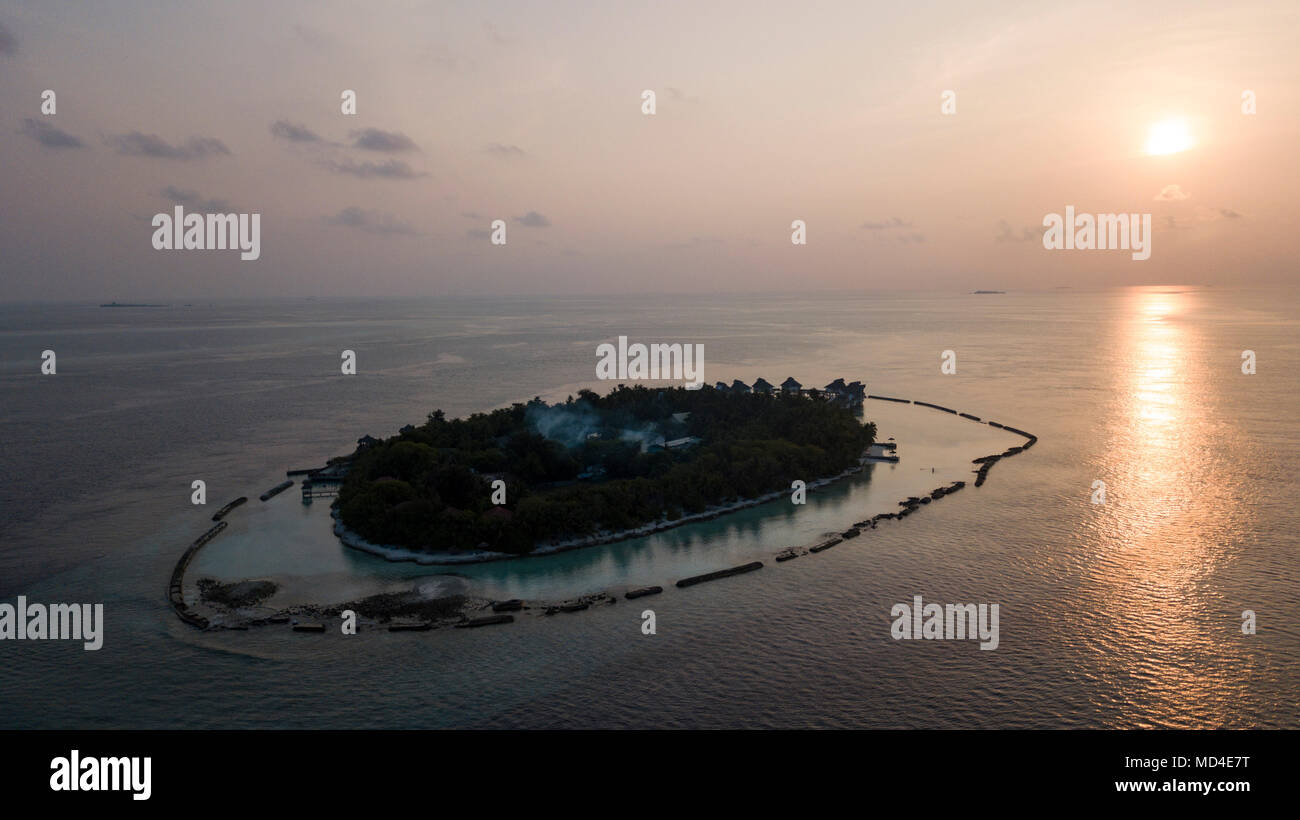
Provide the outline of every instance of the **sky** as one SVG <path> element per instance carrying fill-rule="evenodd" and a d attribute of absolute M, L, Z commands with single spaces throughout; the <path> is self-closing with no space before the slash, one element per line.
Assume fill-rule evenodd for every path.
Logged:
<path fill-rule="evenodd" d="M 1295 216 L 1300 119 L 1300 3 L 722 2 L 449 3 L 225 2 L 16 3 L 0 0 L 0 301 L 296 297 L 320 298 L 623 293 L 1087 288 L 1127 284 L 1282 285 L 1296 282 L 1300 245 Z M 243 262 L 236 251 L 155 250 L 151 220 L 180 204 L 187 210 L 261 214 L 261 257 Z M 1142 262 L 1123 250 L 1048 250 L 1041 241 L 1044 215 L 1076 212 L 1152 214 L 1151 256 Z M 506 222 L 506 245 L 492 245 L 489 225 Z M 340 110 L 345 88 L 356 92 L 356 115 Z M 791 243 L 793 220 L 805 222 L 807 244 Z M 56 113 L 42 114 L 42 91 L 56 93 Z M 643 114 L 644 90 L 655 91 L 655 114 Z M 1246 91 L 1253 92 L 1255 114 L 1242 112 Z M 948 90 L 956 113 L 942 110 Z"/>

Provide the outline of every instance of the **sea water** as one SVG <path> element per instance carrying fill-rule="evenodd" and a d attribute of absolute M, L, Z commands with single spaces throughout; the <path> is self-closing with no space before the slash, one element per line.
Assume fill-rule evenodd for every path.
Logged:
<path fill-rule="evenodd" d="M 6 643 L 0 671 L 0 727 L 837 727 L 1296 727 L 1300 664 L 1295 398 L 1300 387 L 1300 302 L 1293 292 L 1154 287 L 1089 292 L 620 297 L 383 302 L 284 301 L 107 308 L 86 304 L 0 305 L 0 455 L 0 598 L 103 603 L 103 648 L 93 653 L 67 642 Z M 394 564 L 344 548 L 329 535 L 327 501 L 303 508 L 295 487 L 263 505 L 255 498 L 293 469 L 350 451 L 363 433 L 383 437 L 439 408 L 454 417 L 540 396 L 557 401 L 595 382 L 596 347 L 621 335 L 705 344 L 709 380 L 865 380 L 869 392 L 931 401 L 1036 433 L 1036 447 L 995 465 L 985 486 L 965 490 L 827 551 L 726 580 L 678 591 L 672 579 L 768 555 L 863 519 L 913 482 L 923 493 L 968 469 L 969 451 L 1020 443 L 1016 437 L 929 409 L 867 401 L 865 416 L 898 440 L 901 460 L 811 494 L 806 507 L 770 504 L 640 539 L 541 558 L 447 569 Z M 565 596 L 627 583 L 669 586 L 660 596 L 480 630 L 306 635 L 271 626 L 244 632 L 200 632 L 175 618 L 164 594 L 174 561 L 223 502 L 250 496 L 186 576 L 282 578 L 286 595 L 337 599 L 449 576 L 486 595 Z M 890 639 L 891 607 L 919 595 L 928 600 L 999 604 L 1000 645 Z M 57 375 L 40 375 L 41 351 L 57 351 Z M 206 481 L 209 506 L 190 504 L 193 480 Z M 340 374 L 343 349 L 357 351 L 357 376 Z M 656 635 L 641 633 L 642 610 L 656 611 Z M 956 374 L 939 372 L 943 351 L 956 352 Z M 1242 634 L 1243 611 L 1256 614 L 1258 633 Z M 1255 351 L 1257 373 L 1242 373 L 1244 350 Z"/>

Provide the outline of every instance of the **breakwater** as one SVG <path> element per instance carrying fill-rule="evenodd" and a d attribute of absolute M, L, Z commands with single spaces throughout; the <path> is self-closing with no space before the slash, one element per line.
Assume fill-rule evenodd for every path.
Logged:
<path fill-rule="evenodd" d="M 1038 440 L 1036 436 L 1021 429 L 990 420 L 985 422 L 975 415 L 957 411 L 947 407 L 919 400 L 913 400 L 912 404 L 926 407 L 953 414 L 969 420 L 1019 435 L 1027 439 L 1024 444 L 1011 447 L 1000 453 L 975 458 L 972 463 L 979 465 L 974 483 L 974 487 L 981 487 L 985 482 L 993 465 L 1002 459 L 1017 455 L 1032 447 Z M 906 503 L 902 516 L 908 514 L 916 507 Z M 932 494 L 930 498 L 917 500 L 921 503 L 926 503 L 938 499 Z M 867 397 L 892 401 L 897 400 L 876 396 Z"/>
<path fill-rule="evenodd" d="M 219 521 L 235 508 L 247 502 L 247 497 L 241 496 L 221 507 L 212 517 L 212 521 Z"/>
<path fill-rule="evenodd" d="M 918 400 L 913 400 L 912 404 L 928 407 L 952 414 L 957 415 L 957 411 L 947 407 Z"/>
<path fill-rule="evenodd" d="M 514 623 L 514 615 L 503 614 L 505 615 L 498 615 L 482 616 L 469 619 L 464 622 L 455 625 L 456 628 L 475 628 L 499 624 Z"/>
<path fill-rule="evenodd" d="M 294 482 L 291 480 L 286 480 L 260 495 L 259 498 L 262 502 L 265 502 L 292 486 Z"/>
<path fill-rule="evenodd" d="M 200 628 L 206 628 L 209 624 L 207 619 L 197 614 L 186 605 L 183 598 L 183 589 L 184 575 L 189 565 L 200 549 L 228 526 L 227 522 L 221 521 L 197 538 L 184 552 L 175 566 L 171 578 L 168 595 L 170 602 L 178 616 L 185 622 Z"/>
<path fill-rule="evenodd" d="M 743 565 L 682 579 L 676 582 L 677 587 L 684 588 L 698 584 L 742 574 L 763 568 L 762 562 L 755 561 Z"/>

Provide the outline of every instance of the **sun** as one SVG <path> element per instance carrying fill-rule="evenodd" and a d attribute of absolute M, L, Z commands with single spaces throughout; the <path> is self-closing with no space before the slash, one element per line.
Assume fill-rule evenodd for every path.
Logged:
<path fill-rule="evenodd" d="M 1146 151 L 1148 155 L 1163 155 L 1177 153 L 1192 147 L 1193 141 L 1187 129 L 1186 122 L 1174 119 L 1158 123 L 1151 127 L 1146 144 Z"/>

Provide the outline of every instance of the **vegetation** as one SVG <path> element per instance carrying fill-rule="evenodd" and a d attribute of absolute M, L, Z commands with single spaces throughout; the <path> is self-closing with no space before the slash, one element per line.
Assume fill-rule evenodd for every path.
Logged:
<path fill-rule="evenodd" d="M 875 424 L 861 424 L 850 409 L 826 400 L 803 395 L 746 395 L 714 390 L 658 389 L 621 386 L 605 396 L 584 390 L 564 403 L 548 405 L 540 400 L 448 421 L 440 410 L 430 414 L 426 423 L 387 440 L 359 448 L 336 503 L 343 524 L 370 541 L 441 553 L 480 548 L 524 555 L 540 542 L 583 536 L 603 530 L 622 530 L 791 487 L 791 480 L 831 476 L 857 464 L 859 456 L 874 440 Z M 492 480 L 505 480 L 507 504 L 492 504 Z M 652 443 L 697 436 L 699 443 L 667 449 Z"/>

